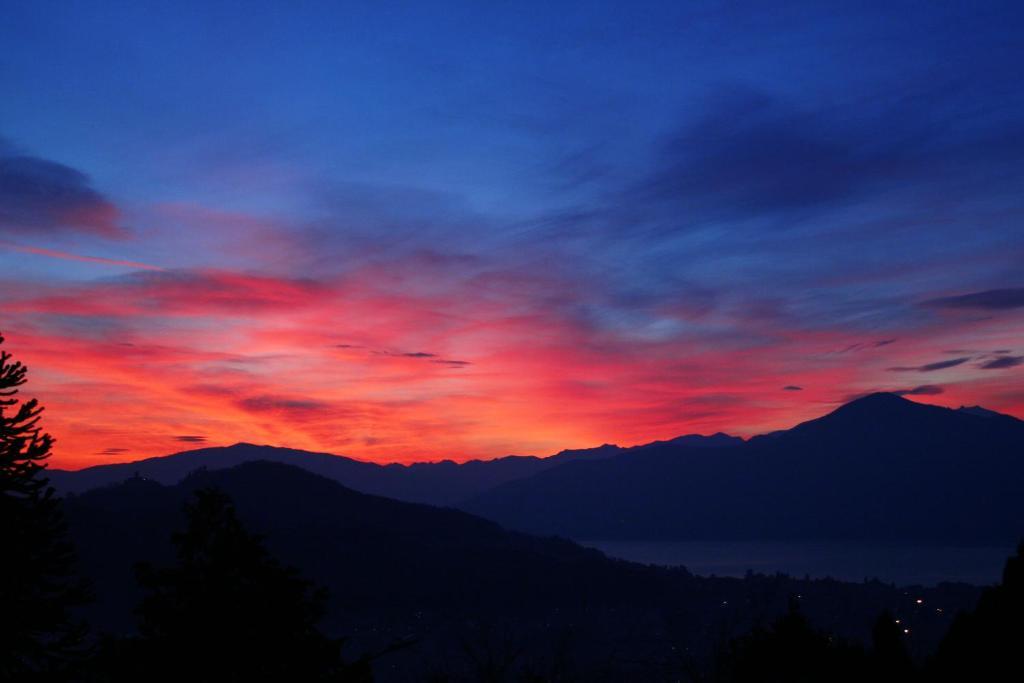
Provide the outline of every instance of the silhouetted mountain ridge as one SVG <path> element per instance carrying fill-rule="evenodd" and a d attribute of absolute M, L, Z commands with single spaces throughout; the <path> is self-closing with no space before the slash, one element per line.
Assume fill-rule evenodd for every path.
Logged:
<path fill-rule="evenodd" d="M 1024 532 L 1024 514 L 1016 492 L 1024 485 L 1024 421 L 977 407 L 956 410 L 913 402 L 897 395 L 869 394 L 789 429 L 744 440 L 719 433 L 709 436 L 691 435 L 628 448 L 607 444 L 591 449 L 565 450 L 551 457 L 513 456 L 486 461 L 378 465 L 341 456 L 250 444 L 195 450 L 161 458 L 51 474 L 58 490 L 79 491 L 122 480 L 136 473 L 163 483 L 173 484 L 200 467 L 216 470 L 256 460 L 293 464 L 362 492 L 403 500 L 461 507 L 514 529 L 579 538 L 654 540 L 784 540 L 788 539 L 947 542 L 962 544 L 1011 543 Z"/>
<path fill-rule="evenodd" d="M 359 491 L 406 501 L 445 505 L 455 505 L 503 483 L 531 475 L 557 465 L 575 461 L 605 459 L 645 446 L 628 448 L 607 444 L 594 448 L 565 450 L 546 458 L 531 456 L 508 456 L 491 460 L 475 460 L 459 463 L 449 460 L 425 463 L 402 464 L 394 463 L 382 465 L 337 455 L 242 442 L 228 447 L 209 447 L 131 462 L 96 466 L 77 471 L 49 470 L 50 481 L 61 493 L 76 493 L 123 481 L 137 475 L 166 484 L 175 484 L 198 468 L 223 469 L 258 460 L 291 464 L 336 481 Z M 721 447 L 736 438 L 718 434 L 712 436 L 688 435 L 673 440 L 697 447 Z"/>
<path fill-rule="evenodd" d="M 96 587 L 100 623 L 125 626 L 130 623 L 130 606 L 137 597 L 132 591 L 131 566 L 137 561 L 169 562 L 171 532 L 182 524 L 182 505 L 197 488 L 215 486 L 230 496 L 248 526 L 265 537 L 274 553 L 303 569 L 311 579 L 331 587 L 338 601 L 349 608 L 382 608 L 389 602 L 439 607 L 453 601 L 464 606 L 469 598 L 503 603 L 507 600 L 561 603 L 594 598 L 578 569 L 584 566 L 593 581 L 609 582 L 644 568 L 606 560 L 600 553 L 566 541 L 537 539 L 503 529 L 497 524 L 457 510 L 396 501 L 358 493 L 332 480 L 286 464 L 257 461 L 219 470 L 198 470 L 171 487 L 139 477 L 68 498 L 65 505 L 83 566 Z M 518 576 L 523 594 L 511 595 L 505 585 L 511 572 Z M 524 594 L 530 586 L 538 586 L 538 595 L 530 598 Z"/>
<path fill-rule="evenodd" d="M 174 560 L 169 536 L 184 524 L 183 505 L 197 489 L 213 487 L 230 496 L 245 527 L 262 536 L 273 555 L 331 591 L 326 632 L 357 636 L 364 647 L 376 647 L 397 637 L 415 636 L 424 639 L 410 656 L 444 658 L 467 639 L 493 623 L 516 638 L 513 644 L 542 648 L 571 636 L 573 647 L 600 662 L 613 648 L 629 661 L 660 660 L 682 642 L 695 653 L 709 654 L 725 633 L 738 633 L 785 610 L 790 595 L 801 594 L 804 608 L 816 621 L 852 637 L 864 637 L 874 615 L 883 609 L 910 609 L 916 596 L 952 609 L 971 604 L 978 591 L 966 586 L 929 588 L 910 593 L 879 582 L 844 583 L 827 580 L 803 581 L 782 576 L 723 579 L 693 577 L 686 570 L 651 567 L 612 560 L 567 540 L 527 536 L 457 510 L 396 501 L 357 492 L 291 465 L 254 461 L 224 470 L 199 470 L 172 487 L 139 478 L 67 498 L 65 508 L 84 574 L 92 580 L 96 596 L 86 615 L 101 631 L 132 632 L 132 611 L 140 596 L 130 568 L 139 560 L 164 567 Z M 945 627 L 945 620 L 929 609 L 912 623 L 923 644 L 934 643 Z M 640 644 L 632 640 L 641 624 L 647 633 Z M 637 673 L 625 679 L 651 680 L 651 674 Z"/>
<path fill-rule="evenodd" d="M 978 405 L 973 406 L 962 406 L 956 410 L 961 412 L 981 417 L 1008 420 L 1006 419 L 1013 420 L 1020 422 L 1018 418 L 1008 415 L 987 409 Z"/>
<path fill-rule="evenodd" d="M 1008 416 L 984 417 L 969 412 L 916 403 L 891 394 L 871 394 L 844 405 L 822 417 L 715 452 L 713 456 L 669 442 L 645 447 L 630 457 L 563 465 L 498 487 L 467 503 L 464 508 L 510 527 L 543 534 L 554 533 L 576 538 L 653 540 L 780 540 L 795 539 L 994 544 L 1012 544 L 1024 531 L 1024 506 L 1018 493 L 1024 486 L 1024 423 Z"/>

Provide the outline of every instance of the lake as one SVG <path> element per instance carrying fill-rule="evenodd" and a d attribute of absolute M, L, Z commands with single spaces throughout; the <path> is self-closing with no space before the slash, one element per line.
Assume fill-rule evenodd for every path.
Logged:
<path fill-rule="evenodd" d="M 682 565 L 695 574 L 741 577 L 749 570 L 767 574 L 781 572 L 797 577 L 832 578 L 851 581 L 873 578 L 902 585 L 933 585 L 945 581 L 959 581 L 981 585 L 999 582 L 1006 558 L 1014 552 L 1013 547 L 969 547 L 895 546 L 802 542 L 656 542 L 634 541 L 579 541 L 583 545 L 597 549 L 612 557 L 641 563 L 668 566 Z"/>

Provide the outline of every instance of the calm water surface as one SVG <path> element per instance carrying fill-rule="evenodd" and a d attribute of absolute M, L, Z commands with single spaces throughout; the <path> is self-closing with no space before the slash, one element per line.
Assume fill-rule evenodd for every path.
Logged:
<path fill-rule="evenodd" d="M 683 565 L 695 574 L 740 577 L 750 570 L 757 573 L 785 573 L 798 577 L 809 576 L 813 578 L 829 577 L 851 581 L 873 578 L 902 585 L 932 585 L 945 581 L 959 581 L 981 585 L 997 582 L 1000 578 L 1004 562 L 1013 552 L 1013 547 L 872 546 L 828 543 L 724 542 L 675 542 L 599 541 L 580 541 L 580 543 L 600 550 L 608 556 L 642 563 L 669 566 Z"/>

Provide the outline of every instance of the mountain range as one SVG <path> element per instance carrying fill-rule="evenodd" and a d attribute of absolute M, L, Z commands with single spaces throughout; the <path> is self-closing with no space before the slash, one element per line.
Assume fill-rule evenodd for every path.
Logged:
<path fill-rule="evenodd" d="M 628 448 L 611 445 L 562 452 L 550 457 L 513 456 L 487 461 L 379 465 L 328 454 L 248 444 L 195 450 L 168 456 L 74 471 L 50 471 L 51 481 L 63 493 L 81 492 L 136 476 L 171 485 L 198 469 L 218 470 L 258 460 L 292 464 L 361 492 L 407 501 L 457 507 L 515 530 L 580 539 L 659 540 L 819 540 L 1009 545 L 1024 534 L 1024 421 L 975 406 L 956 410 L 913 402 L 892 394 L 873 394 L 852 401 L 824 416 L 781 431 L 745 440 L 723 434 L 695 435 Z"/>
<path fill-rule="evenodd" d="M 564 450 L 550 457 L 508 456 L 490 460 L 473 460 L 461 463 L 450 461 L 382 465 L 338 455 L 246 443 L 231 446 L 204 448 L 131 462 L 96 466 L 74 471 L 50 469 L 48 473 L 52 485 L 61 493 L 78 493 L 138 476 L 165 484 L 175 484 L 197 469 L 225 469 L 249 462 L 264 461 L 291 464 L 336 481 L 361 492 L 384 496 L 403 501 L 453 506 L 506 482 L 526 477 L 557 466 L 581 460 L 601 460 L 635 450 L 609 444 L 587 449 Z M 665 442 L 697 448 L 715 448 L 742 443 L 741 439 L 723 434 L 709 436 L 687 435 Z"/>
<path fill-rule="evenodd" d="M 666 442 L 599 462 L 574 462 L 502 485 L 466 502 L 462 508 L 516 529 L 586 539 L 703 540 L 793 540 L 802 539 L 966 545 L 1013 545 L 1024 532 L 1024 421 L 976 408 L 956 410 L 916 403 L 891 394 L 873 394 L 853 401 L 822 417 L 710 453 Z"/>
<path fill-rule="evenodd" d="M 815 623 L 848 637 L 866 641 L 873 619 L 884 609 L 900 615 L 915 633 L 915 646 L 927 651 L 943 633 L 954 610 L 972 606 L 979 589 L 961 584 L 909 589 L 873 581 L 861 583 L 796 579 L 780 575 L 736 579 L 695 577 L 685 570 L 645 566 L 611 559 L 567 540 L 532 537 L 457 510 L 402 502 L 357 492 L 291 465 L 255 461 L 226 469 L 197 471 L 170 487 L 140 477 L 66 498 L 65 509 L 82 574 L 90 581 L 94 598 L 82 615 L 101 632 L 131 634 L 134 628 L 133 610 L 142 596 L 131 570 L 139 560 L 166 567 L 174 562 L 171 534 L 184 526 L 183 505 L 198 488 L 218 488 L 230 497 L 244 526 L 262 537 L 271 554 L 330 591 L 325 631 L 348 636 L 355 651 L 378 650 L 395 640 L 413 638 L 418 645 L 375 667 L 375 680 L 423 680 L 423 674 L 458 661 L 506 661 L 531 668 L 571 660 L 578 680 L 668 680 L 664 667 L 689 665 L 689 658 L 708 658 L 724 640 L 784 612 L 794 595 Z M 524 652 L 548 662 L 521 660 Z M 470 672 L 458 680 L 485 680 Z M 679 644 L 686 643 L 686 659 L 680 659 Z"/>

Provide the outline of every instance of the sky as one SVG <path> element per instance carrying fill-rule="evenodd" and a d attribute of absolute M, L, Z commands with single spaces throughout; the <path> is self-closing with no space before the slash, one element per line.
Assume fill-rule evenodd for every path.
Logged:
<path fill-rule="evenodd" d="M 914 400 L 953 407 L 976 404 L 1024 417 L 1024 8 L 1013 2 L 251 2 L 0 2 L 0 325 L 6 348 L 31 368 L 26 392 L 47 406 L 44 427 L 57 438 L 53 466 L 75 468 L 244 441 L 339 453 L 378 462 L 484 458 L 721 431 L 746 436 L 793 425 L 870 391 L 895 391 Z"/>

